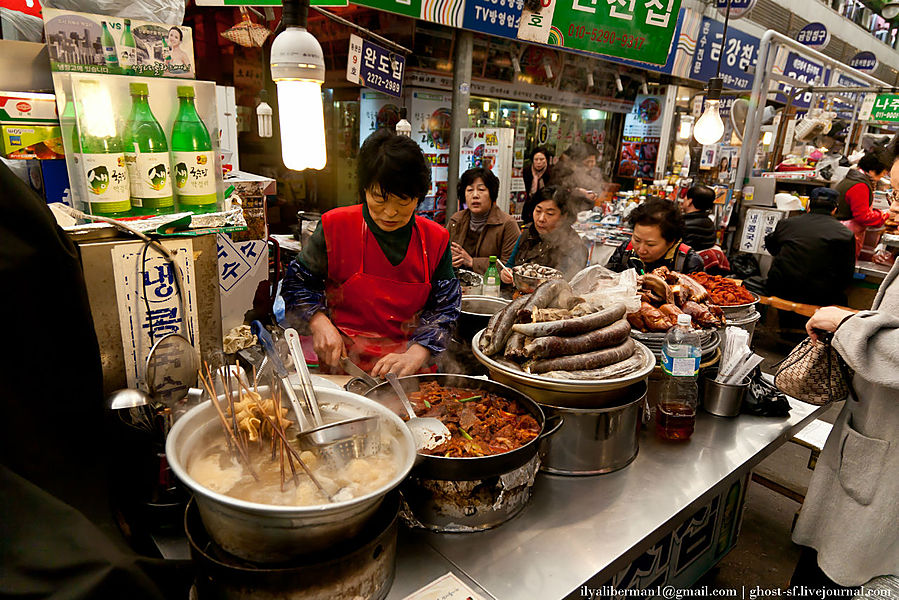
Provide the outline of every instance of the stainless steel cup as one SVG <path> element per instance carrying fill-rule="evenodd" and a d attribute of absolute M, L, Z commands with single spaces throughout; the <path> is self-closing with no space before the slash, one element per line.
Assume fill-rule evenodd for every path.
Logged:
<path fill-rule="evenodd" d="M 719 383 L 713 380 L 717 375 L 717 370 L 703 375 L 702 405 L 705 410 L 714 415 L 724 417 L 734 417 L 739 415 L 742 403 L 749 386 L 748 380 L 741 384 L 737 385 Z"/>

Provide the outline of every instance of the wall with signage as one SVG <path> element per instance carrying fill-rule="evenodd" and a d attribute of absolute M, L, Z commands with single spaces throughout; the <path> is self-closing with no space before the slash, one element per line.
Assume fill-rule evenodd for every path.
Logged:
<path fill-rule="evenodd" d="M 723 50 L 720 75 L 724 81 L 724 87 L 728 89 L 751 90 L 754 75 L 752 70 L 757 61 L 760 42 L 759 38 L 745 33 L 733 27 L 729 27 L 725 46 L 722 50 L 723 22 L 703 16 L 689 77 L 696 80 L 706 82 L 716 74 L 719 56 Z"/>

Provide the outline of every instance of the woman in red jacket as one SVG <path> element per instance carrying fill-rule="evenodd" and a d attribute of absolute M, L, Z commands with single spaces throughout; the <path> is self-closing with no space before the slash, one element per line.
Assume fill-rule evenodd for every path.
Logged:
<path fill-rule="evenodd" d="M 863 245 L 865 232 L 868 227 L 881 227 L 887 219 L 888 214 L 872 207 L 874 197 L 873 193 L 878 181 L 888 172 L 889 166 L 878 154 L 868 153 L 862 157 L 858 164 L 858 168 L 850 170 L 847 175 L 835 188 L 840 195 L 837 208 L 834 216 L 850 229 L 855 234 L 855 255 L 857 259 Z"/>

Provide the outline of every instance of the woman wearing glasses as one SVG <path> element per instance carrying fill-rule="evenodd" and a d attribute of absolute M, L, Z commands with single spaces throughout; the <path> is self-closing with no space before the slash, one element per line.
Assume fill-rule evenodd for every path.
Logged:
<path fill-rule="evenodd" d="M 289 323 L 301 327 L 308 323 L 317 355 L 324 365 L 335 366 L 345 355 L 376 377 L 391 372 L 403 377 L 427 369 L 433 357 L 444 350 L 451 329 L 460 312 L 461 290 L 453 271 L 448 232 L 442 226 L 414 215 L 418 204 L 430 188 L 430 169 L 416 142 L 383 129 L 369 136 L 360 149 L 358 163 L 360 204 L 328 211 L 299 257 L 290 265 L 282 287 Z"/>

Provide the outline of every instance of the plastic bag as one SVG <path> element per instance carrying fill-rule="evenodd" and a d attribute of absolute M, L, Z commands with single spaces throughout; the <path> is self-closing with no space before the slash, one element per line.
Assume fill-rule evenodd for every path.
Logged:
<path fill-rule="evenodd" d="M 742 413 L 758 416 L 771 417 L 784 417 L 788 416 L 791 408 L 786 396 L 764 378 L 760 368 L 757 366 L 750 378 L 750 385 L 741 408 Z"/>
<path fill-rule="evenodd" d="M 42 19 L 6 8 L 0 7 L 0 21 L 11 24 L 15 28 L 18 33 L 18 39 L 22 41 L 41 42 L 44 29 Z"/>
<path fill-rule="evenodd" d="M 600 265 L 593 265 L 577 273 L 571 280 L 571 287 L 576 294 L 581 297 L 597 310 L 618 302 L 624 303 L 629 314 L 640 310 L 641 302 L 638 294 L 637 275 L 635 270 L 629 269 L 621 273 L 616 273 Z"/>
<path fill-rule="evenodd" d="M 185 0 L 42 0 L 42 7 L 104 15 L 110 15 L 125 18 L 139 19 L 157 23 L 162 23 L 170 25 L 181 25 L 184 17 L 185 7 Z"/>

